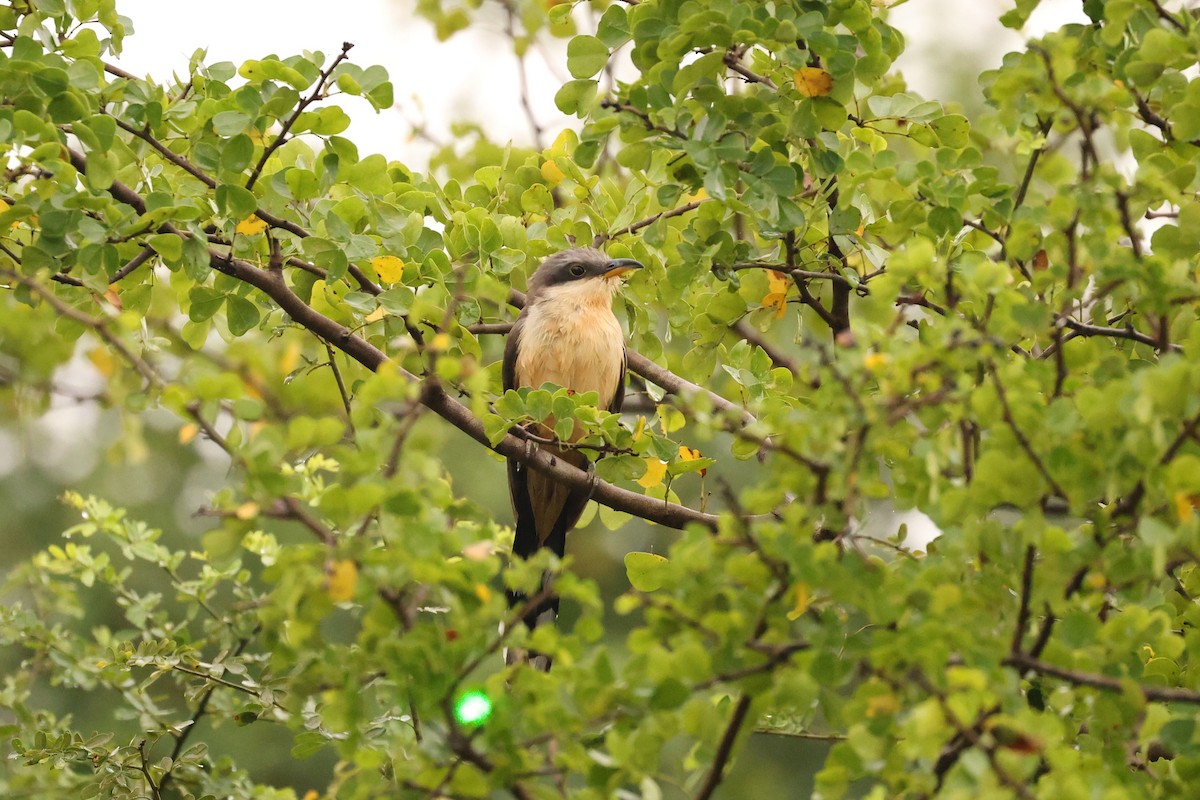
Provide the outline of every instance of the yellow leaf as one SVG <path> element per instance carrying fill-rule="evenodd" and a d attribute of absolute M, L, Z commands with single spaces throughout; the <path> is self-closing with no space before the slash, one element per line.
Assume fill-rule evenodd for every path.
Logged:
<path fill-rule="evenodd" d="M 664 437 L 675 431 L 685 426 L 687 420 L 683 413 L 676 408 L 665 404 L 658 404 L 656 408 L 660 423 Z"/>
<path fill-rule="evenodd" d="M 899 709 L 899 703 L 894 695 L 886 694 L 884 695 L 876 695 L 869 698 L 867 702 L 866 714 L 867 718 L 874 718 L 881 715 L 888 715 L 895 714 Z"/>
<path fill-rule="evenodd" d="M 115 361 L 112 355 L 106 349 L 99 348 L 88 351 L 88 359 L 103 377 L 108 378 L 114 374 L 115 370 Z"/>
<path fill-rule="evenodd" d="M 887 354 L 879 353 L 867 353 L 863 359 L 863 367 L 872 372 L 877 371 L 886 365 L 889 361 Z"/>
<path fill-rule="evenodd" d="M 564 172 L 552 161 L 547 161 L 542 164 L 540 170 L 543 177 L 551 186 L 556 185 L 566 177 Z"/>
<path fill-rule="evenodd" d="M 678 449 L 679 460 L 683 462 L 698 460 L 703 457 L 700 451 L 689 447 L 685 445 L 680 445 Z M 705 476 L 707 473 L 707 469 L 699 469 L 700 476 Z"/>
<path fill-rule="evenodd" d="M 481 603 L 485 604 L 489 602 L 492 594 L 491 590 L 487 585 L 480 583 L 476 583 L 474 586 L 474 593 Z"/>
<path fill-rule="evenodd" d="M 302 346 L 299 341 L 293 340 L 288 342 L 283 353 L 278 362 L 281 372 L 286 375 L 292 373 L 299 365 L 302 352 Z"/>
<path fill-rule="evenodd" d="M 795 600 L 794 605 L 792 610 L 788 612 L 787 616 L 789 620 L 795 620 L 804 614 L 811 605 L 811 596 L 809 588 L 805 583 L 798 583 L 794 588 Z"/>
<path fill-rule="evenodd" d="M 363 320 L 367 323 L 373 323 L 381 320 L 387 316 L 387 311 L 381 306 L 368 314 Z"/>
<path fill-rule="evenodd" d="M 319 793 L 315 790 L 309 789 L 305 794 L 301 800 L 319 800 Z"/>
<path fill-rule="evenodd" d="M 236 518 L 243 521 L 255 518 L 259 512 L 259 506 L 255 503 L 251 501 L 247 501 L 239 506 L 235 512 Z"/>
<path fill-rule="evenodd" d="M 568 155 L 574 152 L 578 141 L 577 135 L 570 127 L 565 127 L 557 136 L 551 146 L 544 151 L 546 157 L 553 158 L 559 155 Z"/>
<path fill-rule="evenodd" d="M 377 256 L 371 260 L 371 264 L 379 278 L 384 282 L 391 284 L 399 282 L 402 276 L 404 266 L 404 262 L 400 259 L 394 256 L 389 255 Z"/>
<path fill-rule="evenodd" d="M 267 223 L 258 218 L 257 215 L 252 215 L 241 221 L 235 226 L 236 233 L 243 235 L 254 235 L 262 233 L 267 227 Z"/>
<path fill-rule="evenodd" d="M 791 285 L 791 280 L 785 273 L 774 270 L 768 270 L 767 275 L 769 287 L 769 292 L 786 294 Z"/>
<path fill-rule="evenodd" d="M 667 468 L 667 463 L 655 458 L 645 458 L 646 468 L 646 473 L 636 482 L 647 490 L 661 484 L 666 474 Z"/>
<path fill-rule="evenodd" d="M 193 423 L 189 423 L 184 425 L 179 429 L 178 438 L 180 444 L 185 445 L 190 444 L 199 433 L 199 425 Z"/>
<path fill-rule="evenodd" d="M 793 78 L 796 89 L 803 95 L 807 97 L 822 97 L 830 94 L 833 82 L 830 74 L 823 69 L 816 67 L 804 67 L 795 71 Z"/>
<path fill-rule="evenodd" d="M 449 335 L 443 332 L 435 335 L 431 340 L 429 346 L 434 352 L 442 352 L 448 349 L 451 343 L 451 339 Z"/>
<path fill-rule="evenodd" d="M 1183 491 L 1175 493 L 1173 498 L 1177 513 L 1181 522 L 1190 522 L 1193 518 L 1197 504 L 1200 499 Z"/>
<path fill-rule="evenodd" d="M 775 311 L 775 318 L 779 319 L 785 314 L 787 305 L 787 297 L 785 293 L 772 292 L 763 297 L 762 307 L 767 308 L 773 308 Z"/>
<path fill-rule="evenodd" d="M 340 560 L 328 564 L 326 570 L 326 593 L 334 603 L 348 601 L 353 598 L 357 582 L 358 570 L 356 563 L 352 560 Z"/>
<path fill-rule="evenodd" d="M 635 442 L 640 441 L 644 434 L 647 422 L 646 417 L 639 414 L 633 434 L 633 439 Z"/>
<path fill-rule="evenodd" d="M 785 273 L 772 270 L 766 272 L 768 280 L 768 292 L 762 300 L 762 307 L 775 309 L 775 315 L 777 319 L 782 317 L 786 311 L 787 295 L 791 282 Z"/>

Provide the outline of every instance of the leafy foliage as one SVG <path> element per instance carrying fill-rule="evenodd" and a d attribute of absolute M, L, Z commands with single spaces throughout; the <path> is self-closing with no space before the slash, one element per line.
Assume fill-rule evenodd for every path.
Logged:
<path fill-rule="evenodd" d="M 65 366 L 84 356 L 105 380 L 99 403 L 121 411 L 122 457 L 138 458 L 145 415 L 168 410 L 184 447 L 218 446 L 229 463 L 227 484 L 201 510 L 213 523 L 200 544 L 182 544 L 101 498 L 67 493 L 80 522 L 8 575 L 0 639 L 23 654 L 0 690 L 12 755 L 0 784 L 7 795 L 294 797 L 263 779 L 254 754 L 214 755 L 210 749 L 233 725 L 286 729 L 295 760 L 331 753 L 338 763 L 320 796 L 713 796 L 750 731 L 834 742 L 816 777 L 817 797 L 1180 797 L 1198 777 L 1200 534 L 1200 325 L 1197 297 L 1200 16 L 1151 0 L 1085 2 L 1091 22 L 1050 33 L 981 77 L 990 108 L 975 119 L 911 93 L 891 66 L 904 45 L 878 2 L 671 0 L 593 4 L 599 17 L 584 31 L 571 3 L 507 2 L 504 12 L 518 57 L 538 35 L 568 38 L 558 108 L 582 121 L 530 150 L 487 143 L 423 172 L 354 146 L 340 94 L 391 106 L 387 74 L 336 52 L 208 64 L 201 52 L 167 85 L 135 77 L 115 64 L 125 31 L 111 0 L 43 0 L 0 7 L 0 137 L 7 162 L 0 217 L 0 377 L 5 405 L 28 421 L 49 407 Z M 623 643 L 605 640 L 596 585 L 562 571 L 557 591 L 584 611 L 573 628 L 524 630 L 500 588 L 535 589 L 550 556 L 505 567 L 511 530 L 449 475 L 444 433 L 454 427 L 471 437 L 469 459 L 494 450 L 593 491 L 610 526 L 634 516 L 684 530 L 666 556 L 629 555 L 630 589 L 612 603 L 630 622 Z M 624 294 L 639 397 L 625 419 L 594 408 L 595 397 L 545 389 L 501 393 L 495 361 L 524 278 L 544 254 L 586 243 L 646 264 Z M 593 477 L 541 455 L 511 426 L 551 417 L 586 430 L 582 445 L 603 456 Z M 942 534 L 925 549 L 863 525 L 882 504 L 921 509 Z M 110 698 L 109 730 L 93 733 L 43 707 L 46 692 L 76 690 Z M 477 3 L 419 2 L 444 37 L 472 23 Z M 553 673 L 501 666 L 504 646 L 529 646 L 554 655 Z M 494 705 L 481 726 L 455 718 L 456 701 L 481 690 Z M 1019 28 L 1038 2 L 1021 0 L 1002 19 Z M 113 607 L 119 624 L 89 624 L 98 606 Z M 612 65 L 627 52 L 631 79 L 615 80 Z"/>

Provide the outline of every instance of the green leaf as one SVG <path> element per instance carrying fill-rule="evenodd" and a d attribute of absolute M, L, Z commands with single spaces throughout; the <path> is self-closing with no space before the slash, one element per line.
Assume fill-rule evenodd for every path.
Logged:
<path fill-rule="evenodd" d="M 568 59 L 567 63 L 569 71 L 573 77 L 578 79 L 589 78 L 602 70 L 607 63 L 609 56 L 608 47 L 598 38 L 588 35 L 582 35 L 572 38 L 568 44 L 567 53 Z"/>
<path fill-rule="evenodd" d="M 212 118 L 212 125 L 217 134 L 224 137 L 231 137 L 245 132 L 249 127 L 252 118 L 247 114 L 239 111 L 225 111 L 217 114 Z"/>
<path fill-rule="evenodd" d="M 664 585 L 667 574 L 668 560 L 661 555 L 645 552 L 630 552 L 625 555 L 624 562 L 626 569 L 626 573 L 630 583 L 636 590 L 644 592 L 653 592 L 659 590 Z"/>
<path fill-rule="evenodd" d="M 258 324 L 260 320 L 260 313 L 258 307 L 247 299 L 234 295 L 230 295 L 225 302 L 227 322 L 231 334 L 235 336 L 241 336 Z"/>
<path fill-rule="evenodd" d="M 968 144 L 970 128 L 969 124 L 964 116 L 950 113 L 932 121 L 929 125 L 942 145 L 956 149 L 964 147 Z"/>
<path fill-rule="evenodd" d="M 252 192 L 239 185 L 231 184 L 219 184 L 215 192 L 215 197 L 218 210 L 230 218 L 239 221 L 247 218 L 257 210 L 257 201 Z"/>
<path fill-rule="evenodd" d="M 147 242 L 166 262 L 173 263 L 180 261 L 183 255 L 183 241 L 180 236 L 173 234 L 155 234 L 147 237 Z"/>
<path fill-rule="evenodd" d="M 589 109 L 596 95 L 598 85 L 595 80 L 580 79 L 570 81 L 562 86 L 555 96 L 555 106 L 565 114 L 581 114 Z"/>
<path fill-rule="evenodd" d="M 207 286 L 196 286 L 189 291 L 187 312 L 189 319 L 193 322 L 201 322 L 210 318 L 218 312 L 224 304 L 226 299 L 226 294 Z"/>
<path fill-rule="evenodd" d="M 88 186 L 95 191 L 106 191 L 111 187 L 116 177 L 116 172 L 118 165 L 116 158 L 112 153 L 100 151 L 88 152 L 85 168 L 85 179 Z"/>

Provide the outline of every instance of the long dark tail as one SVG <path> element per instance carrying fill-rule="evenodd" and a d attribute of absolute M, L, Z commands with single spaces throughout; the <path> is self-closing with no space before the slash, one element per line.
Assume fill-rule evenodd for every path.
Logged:
<path fill-rule="evenodd" d="M 544 543 L 539 541 L 535 515 L 528 487 L 527 468 L 518 462 L 509 461 L 509 477 L 515 517 L 515 534 L 513 552 L 515 558 L 527 559 L 543 548 L 551 549 L 560 559 L 564 556 L 566 534 L 578 518 L 578 513 L 561 513 Z M 552 575 L 543 574 L 533 605 L 529 603 L 530 598 L 521 592 L 506 590 L 509 607 L 515 609 L 530 606 L 522 616 L 523 622 L 530 631 L 541 625 L 553 625 L 557 618 L 560 601 L 553 589 Z M 506 653 L 506 664 L 527 662 L 547 672 L 551 663 L 550 657 L 544 654 L 508 649 Z"/>

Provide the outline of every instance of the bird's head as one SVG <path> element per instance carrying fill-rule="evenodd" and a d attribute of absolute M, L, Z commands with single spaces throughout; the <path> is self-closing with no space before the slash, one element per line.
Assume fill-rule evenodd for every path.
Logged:
<path fill-rule="evenodd" d="M 612 259 L 599 250 L 588 248 L 581 248 L 559 252 L 549 257 L 542 262 L 529 280 L 528 293 L 533 299 L 565 293 L 610 298 L 616 287 L 618 278 L 633 270 L 640 269 L 644 266 L 634 259 L 622 258 Z"/>

